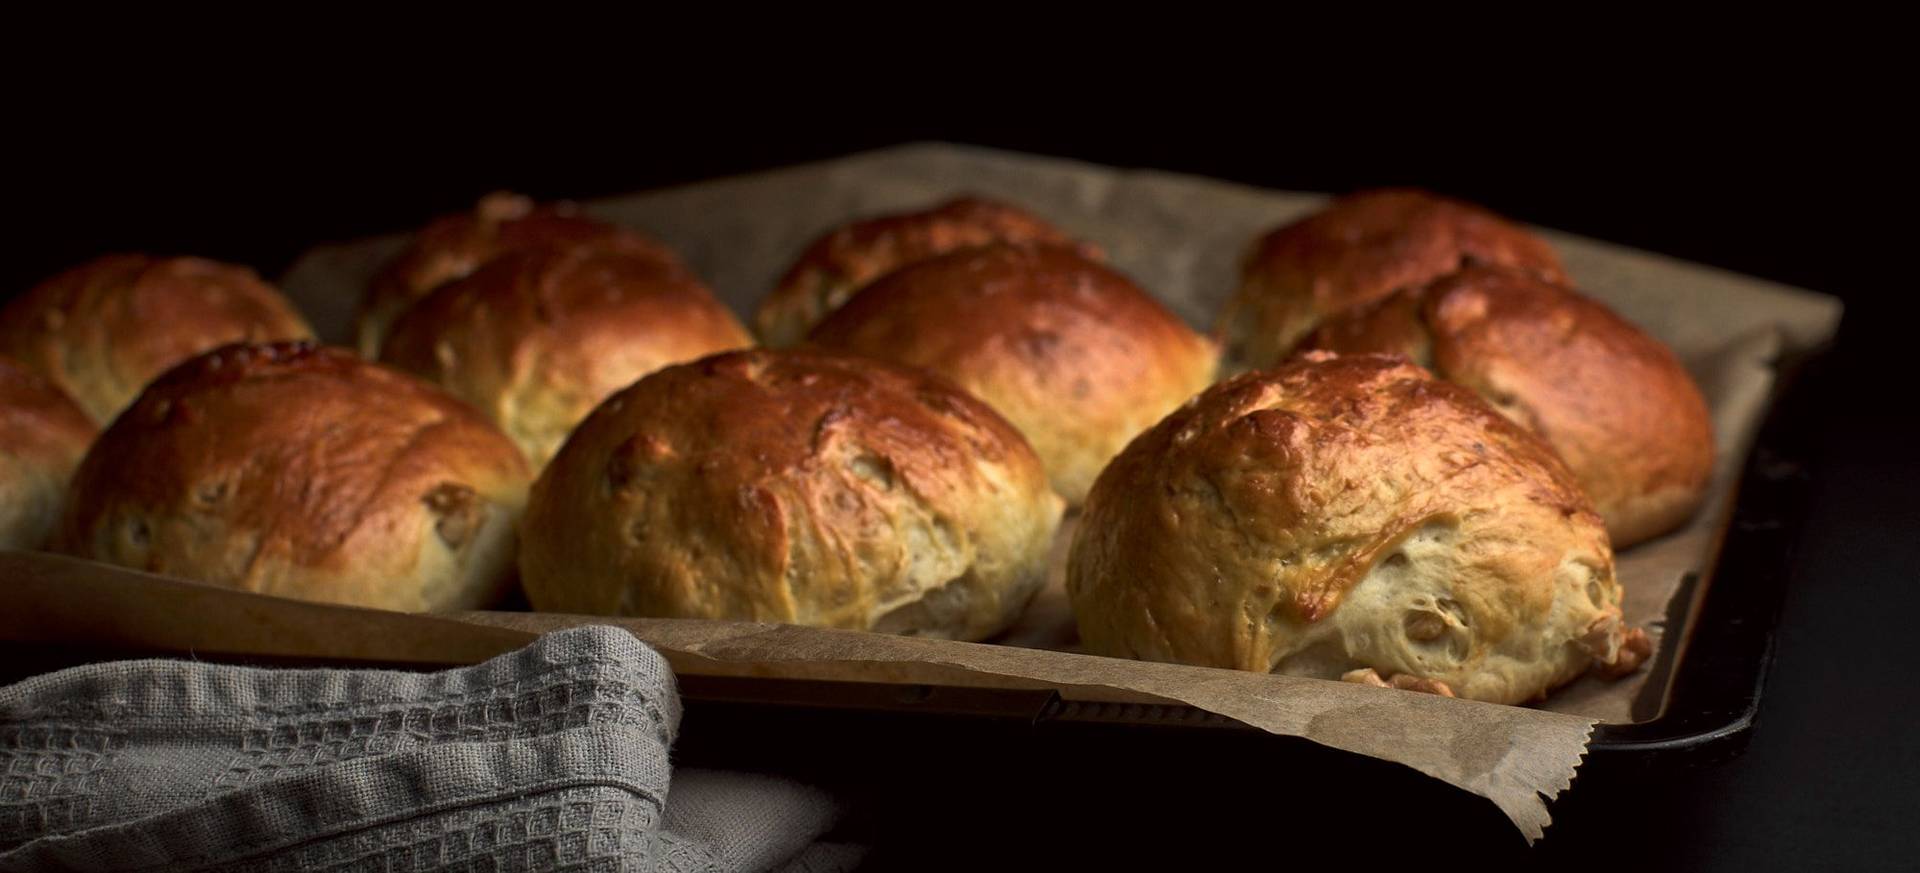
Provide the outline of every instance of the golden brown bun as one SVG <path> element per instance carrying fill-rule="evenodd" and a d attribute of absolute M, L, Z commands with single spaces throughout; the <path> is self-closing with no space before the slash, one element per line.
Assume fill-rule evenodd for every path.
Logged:
<path fill-rule="evenodd" d="M 658 371 L 603 403 L 576 431 L 535 484 L 523 528 L 522 578 L 536 609 L 591 614 L 772 621 L 981 640 L 1012 623 L 1044 580 L 1048 550 L 1062 510 L 1031 450 L 1012 427 L 982 404 L 931 374 L 860 358 L 810 351 L 749 350 L 723 354 Z"/>
<path fill-rule="evenodd" d="M 1348 307 L 1369 303 L 1404 287 L 1417 286 L 1454 271 L 1468 259 L 1532 270 L 1554 281 L 1566 280 L 1557 256 L 1547 243 L 1507 220 L 1478 207 L 1415 190 L 1379 188 L 1338 198 L 1322 211 L 1271 232 L 1256 242 L 1243 264 L 1241 285 L 1221 313 L 1215 332 L 1226 340 L 1229 363 L 1240 368 L 1266 367 L 1278 362 L 1324 318 Z"/>
<path fill-rule="evenodd" d="M 70 476 L 96 434 L 96 427 L 80 408 L 50 382 L 7 357 L 0 357 L 0 549 L 37 549 L 45 543 L 57 520 Z"/>
<path fill-rule="evenodd" d="M 1444 378 L 1472 389 L 1504 415 L 1541 435 L 1568 464 L 1603 517 L 1615 547 L 1624 547 L 1680 526 L 1700 502 L 1715 458 L 1712 422 L 1704 397 L 1672 352 L 1603 305 L 1525 271 L 1472 264 L 1458 273 L 1328 319 L 1302 346 L 1342 352 L 1394 352 L 1409 356 Z"/>
<path fill-rule="evenodd" d="M 1273 370 L 1251 372 L 1218 384 L 1135 440 L 1104 472 L 1092 491 L 1071 545 L 1067 583 L 1085 645 L 1098 654 L 1329 678 L 1368 678 L 1499 702 L 1525 702 L 1575 677 L 1594 663 L 1630 669 L 1646 654 L 1644 635 L 1622 627 L 1618 586 L 1604 528 L 1565 467 L 1537 437 L 1501 417 L 1464 388 L 1443 382 L 1396 356 L 1312 354 Z"/>
<path fill-rule="evenodd" d="M 154 382 L 98 440 L 75 475 L 56 545 L 69 554 L 244 590 L 303 599 L 405 610 L 476 608 L 490 604 L 511 585 L 514 523 L 524 503 L 530 472 L 515 446 L 467 405 L 410 376 L 362 361 L 349 350 L 286 343 L 228 346 L 186 362 Z"/>
<path fill-rule="evenodd" d="M 543 467 L 571 431 L 601 400 L 657 368 L 753 344 L 743 327 L 700 281 L 676 265 L 608 249 L 577 247 L 571 249 L 530 251 L 503 256 L 464 279 L 446 284 L 415 305 L 394 325 L 381 354 L 382 361 L 424 377 L 477 407 L 521 447 L 536 470 Z"/>
<path fill-rule="evenodd" d="M 53 277 L 0 309 L 0 350 L 43 375 L 73 399 L 95 422 L 108 423 L 153 379 L 181 361 L 228 343 L 309 339 L 313 333 L 291 303 L 250 269 L 196 258 L 162 258 L 125 254 L 106 256 Z"/>
<path fill-rule="evenodd" d="M 443 284 L 468 276 L 495 258 L 512 252 L 588 245 L 613 249 L 678 265 L 680 259 L 664 245 L 635 231 L 581 215 L 573 204 L 536 205 L 532 200 L 518 195 L 497 192 L 482 199 L 471 212 L 440 217 L 427 225 L 401 254 L 383 268 L 371 282 L 356 319 L 357 344 L 364 358 L 378 357 L 388 331 L 410 306 Z"/>
<path fill-rule="evenodd" d="M 766 346 L 785 347 L 799 343 L 812 327 L 870 282 L 894 270 L 925 259 L 970 247 L 999 242 L 1075 246 L 1074 240 L 1041 219 L 1011 205 L 975 197 L 962 197 L 923 211 L 895 214 L 858 221 L 826 234 L 809 246 L 769 295 L 762 300 L 754 316 L 756 331 Z M 1083 254 L 1098 261 L 1103 255 L 1091 244 L 1077 244 Z"/>
<path fill-rule="evenodd" d="M 864 288 L 811 333 L 808 342 L 923 367 L 939 372 L 988 403 L 1019 428 L 1046 465 L 1055 488 L 1070 503 L 1079 503 L 1101 468 L 1137 434 L 1213 381 L 1218 349 L 1123 276 L 1068 249 L 999 244 L 955 252 L 906 267 Z"/>

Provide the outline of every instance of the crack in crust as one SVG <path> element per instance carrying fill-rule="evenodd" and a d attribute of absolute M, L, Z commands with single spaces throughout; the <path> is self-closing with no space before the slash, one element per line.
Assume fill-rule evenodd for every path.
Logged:
<path fill-rule="evenodd" d="M 1644 660 L 1646 639 L 1621 625 L 1619 589 L 1605 532 L 1568 470 L 1539 439 L 1491 409 L 1471 393 L 1393 356 L 1310 353 L 1277 369 L 1243 374 L 1209 389 L 1139 437 L 1107 467 L 1091 492 L 1070 549 L 1067 584 L 1084 643 L 1093 653 L 1336 679 L 1369 668 L 1389 683 L 1436 682 L 1463 697 L 1510 704 L 1534 699 L 1594 666 L 1624 672 Z"/>

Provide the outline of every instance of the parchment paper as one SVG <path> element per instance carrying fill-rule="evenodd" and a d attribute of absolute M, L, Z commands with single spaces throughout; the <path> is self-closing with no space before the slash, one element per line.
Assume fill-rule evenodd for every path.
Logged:
<path fill-rule="evenodd" d="M 1016 688 L 1052 688 L 1068 699 L 1112 699 L 1111 689 L 1127 689 L 1131 702 L 1186 702 L 1279 734 L 1301 736 L 1328 746 L 1403 764 L 1494 801 L 1532 841 L 1548 822 L 1541 793 L 1551 797 L 1570 784 L 1592 722 L 1574 716 L 1333 682 L 1227 670 L 1127 661 L 1070 653 L 770 624 L 631 619 L 498 612 L 427 616 L 295 601 L 151 575 L 57 555 L 0 551 L 0 580 L 7 581 L 9 609 L 0 613 L 0 639 L 410 664 L 470 663 L 524 646 L 536 633 L 581 624 L 613 624 L 627 629 L 665 655 L 677 673 Z"/>
<path fill-rule="evenodd" d="M 931 143 L 902 147 L 822 163 L 585 203 L 588 212 L 650 232 L 681 251 L 726 302 L 744 317 L 808 241 L 851 218 L 917 207 L 966 191 L 1025 204 L 1069 231 L 1104 246 L 1115 264 L 1198 328 L 1207 328 L 1234 284 L 1240 256 L 1253 237 L 1324 204 L 1324 195 L 1280 192 L 1158 171 L 1123 171 L 1071 161 Z M 1705 508 L 1688 528 L 1619 554 L 1618 571 L 1627 592 L 1626 617 L 1659 635 L 1671 599 L 1688 573 L 1703 571 L 1773 381 L 1772 364 L 1783 350 L 1812 348 L 1832 337 L 1841 309 L 1834 299 L 1541 228 L 1557 248 L 1578 285 L 1669 344 L 1685 360 L 1713 406 L 1720 459 Z M 401 236 L 319 248 L 298 262 L 283 282 L 325 339 L 347 342 L 354 306 L 372 274 L 407 241 Z M 1657 714 L 1659 695 L 1640 696 L 1647 671 L 1623 682 L 1584 681 L 1555 695 L 1544 708 L 1611 722 L 1643 721 Z M 1008 642 L 1045 648 L 1069 645 L 1073 636 L 1057 579 Z"/>
<path fill-rule="evenodd" d="M 1540 709 L 1499 706 L 1313 680 L 1099 658 L 1064 652 L 741 623 L 619 620 L 684 669 L 761 675 L 1089 689 L 1182 702 L 1268 730 L 1403 764 L 1493 800 L 1531 841 L 1548 822 L 1544 802 L 1570 784 L 1593 722 L 1651 718 L 1659 705 L 1657 687 L 1642 695 L 1647 673 L 1616 683 L 1584 681 L 1561 691 Z M 1240 254 L 1255 235 L 1316 208 L 1325 197 L 1272 191 L 1155 171 L 1122 171 L 1067 161 L 945 145 L 913 145 L 823 163 L 586 203 L 587 211 L 639 228 L 676 247 L 743 317 L 810 239 L 852 217 L 923 206 L 965 191 L 1019 202 L 1109 251 L 1114 263 L 1197 327 L 1206 328 L 1231 288 Z M 1813 347 L 1831 338 L 1841 310 L 1832 298 L 1546 230 L 1579 286 L 1673 346 L 1694 372 L 1713 408 L 1721 456 L 1706 508 L 1685 530 L 1619 555 L 1628 618 L 1658 634 L 1669 603 L 1687 575 L 1705 570 L 1730 504 L 1731 490 L 1773 383 L 1772 364 L 1783 351 Z M 319 247 L 301 260 L 282 281 L 324 338 L 346 344 L 355 303 L 373 272 L 406 241 L 399 237 Z M 1008 642 L 1051 647 L 1071 646 L 1070 618 L 1058 588 L 1045 592 Z M 527 632 L 592 619 L 495 613 L 463 619 Z M 336 619 L 339 608 L 299 604 L 299 619 L 268 598 L 238 594 L 283 624 Z M 208 619 L 170 609 L 167 618 L 205 628 Z M 433 619 L 382 616 L 382 623 Z"/>

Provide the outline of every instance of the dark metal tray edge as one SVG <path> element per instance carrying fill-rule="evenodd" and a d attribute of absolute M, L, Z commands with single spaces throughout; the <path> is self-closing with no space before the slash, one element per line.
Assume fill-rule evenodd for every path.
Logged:
<path fill-rule="evenodd" d="M 1725 759 L 1743 750 L 1758 716 L 1796 553 L 1810 514 L 1813 479 L 1810 468 L 1818 434 L 1817 417 L 1808 412 L 1818 391 L 1826 346 L 1784 356 L 1776 365 L 1777 380 L 1768 412 L 1749 452 L 1714 565 L 1696 583 L 1698 590 L 1676 594 L 1671 612 L 1687 619 L 1682 628 L 1669 623 L 1669 632 L 1685 640 L 1685 645 L 1669 646 L 1672 675 L 1659 715 L 1645 722 L 1596 725 L 1588 756 L 1665 764 L 1681 757 L 1700 764 Z M 1690 595 L 1699 602 L 1689 611 L 1685 605 Z"/>

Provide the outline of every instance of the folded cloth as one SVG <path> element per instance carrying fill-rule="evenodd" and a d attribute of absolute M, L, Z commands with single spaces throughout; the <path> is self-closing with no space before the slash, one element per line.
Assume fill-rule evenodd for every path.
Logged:
<path fill-rule="evenodd" d="M 107 663 L 61 671 L 0 688 L 0 870 L 305 871 L 654 871 L 761 870 L 789 864 L 808 870 L 845 869 L 858 861 L 859 851 L 813 841 L 833 824 L 838 811 L 823 793 L 779 778 L 691 769 L 671 802 L 669 751 L 681 716 L 673 676 L 662 658 L 619 628 L 585 627 L 547 634 L 528 647 L 475 666 L 429 674 L 368 670 L 268 670 L 165 660 Z"/>

